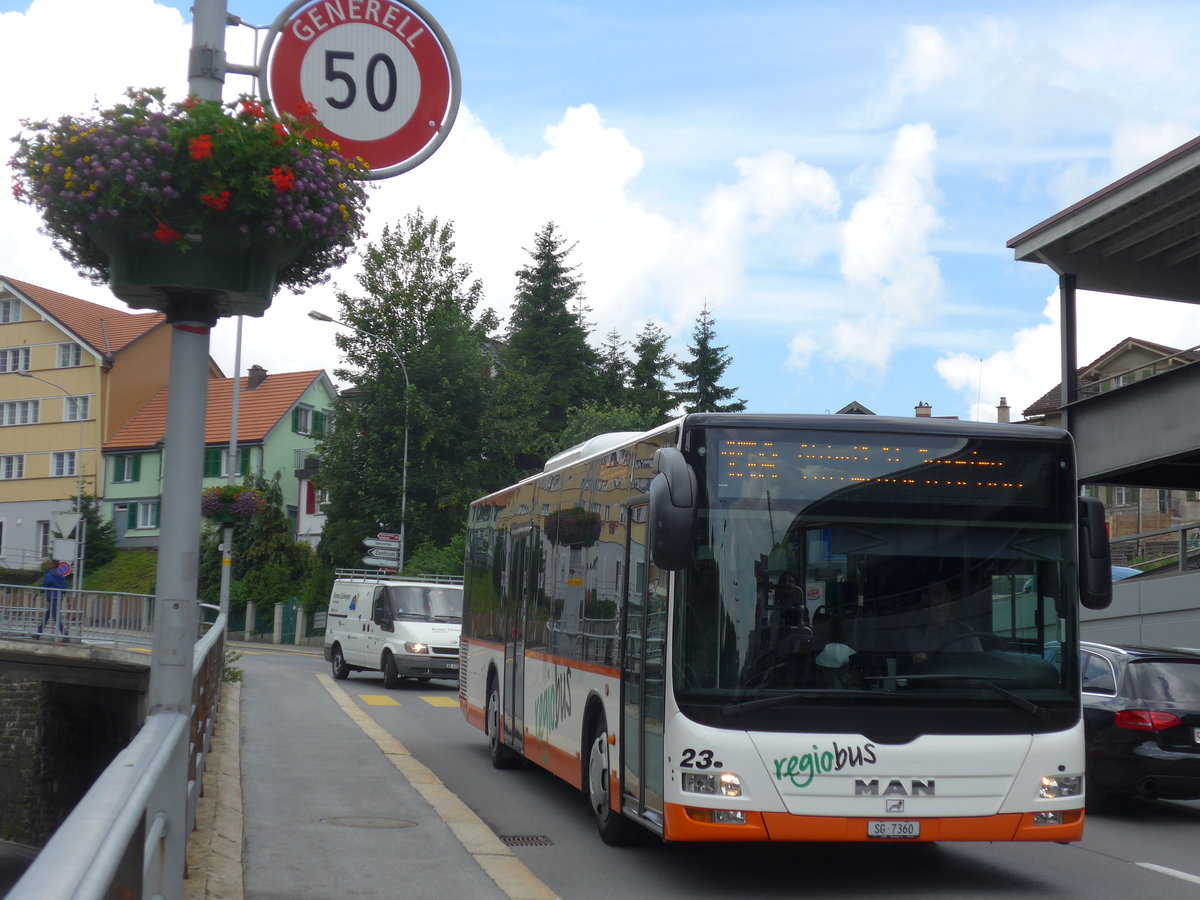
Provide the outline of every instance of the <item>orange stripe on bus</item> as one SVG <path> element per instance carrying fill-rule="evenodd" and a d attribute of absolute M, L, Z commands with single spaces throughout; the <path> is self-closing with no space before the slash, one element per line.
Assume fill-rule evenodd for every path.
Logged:
<path fill-rule="evenodd" d="M 527 650 L 525 654 L 527 659 L 535 659 L 555 665 L 615 678 L 619 677 L 620 673 L 618 668 L 583 662 L 569 658 L 537 651 Z"/>
<path fill-rule="evenodd" d="M 668 841 L 690 842 L 757 841 L 792 842 L 881 842 L 885 840 L 867 837 L 867 818 L 800 816 L 783 813 L 759 813 L 746 811 L 746 825 L 716 824 L 699 820 L 694 816 L 704 814 L 700 809 L 691 814 L 688 807 L 666 803 L 664 837 Z M 1085 817 L 1082 810 L 1065 811 L 1066 822 L 1061 825 L 1037 825 L 1033 823 L 1034 813 L 999 814 L 994 816 L 914 819 L 920 822 L 920 836 L 912 842 L 957 841 L 1040 841 L 1069 842 L 1082 840 Z"/>
<path fill-rule="evenodd" d="M 580 758 L 537 738 L 526 730 L 525 737 L 525 755 L 528 759 L 577 788 L 581 788 L 581 771 Z"/>

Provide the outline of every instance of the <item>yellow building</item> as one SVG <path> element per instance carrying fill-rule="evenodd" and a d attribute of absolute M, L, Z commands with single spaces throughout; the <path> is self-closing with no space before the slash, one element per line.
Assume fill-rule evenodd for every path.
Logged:
<path fill-rule="evenodd" d="M 0 568 L 34 568 L 51 554 L 53 513 L 71 511 L 79 494 L 103 495 L 101 446 L 168 381 L 171 330 L 161 313 L 131 313 L 89 302 L 0 275 Z M 210 377 L 221 377 L 220 371 L 210 360 Z"/>

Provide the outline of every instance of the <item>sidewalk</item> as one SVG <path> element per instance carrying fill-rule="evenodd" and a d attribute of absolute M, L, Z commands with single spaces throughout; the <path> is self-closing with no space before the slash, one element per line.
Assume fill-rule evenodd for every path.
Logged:
<path fill-rule="evenodd" d="M 222 900 L 375 896 L 469 900 L 559 900 L 466 805 L 363 710 L 328 674 L 288 680 L 264 666 L 248 673 L 244 683 L 224 683 L 194 831 L 188 841 L 188 876 L 184 886 L 184 900 Z M 231 643 L 229 649 L 320 654 L 320 648 Z M 254 661 L 244 656 L 237 666 L 254 668 Z"/>

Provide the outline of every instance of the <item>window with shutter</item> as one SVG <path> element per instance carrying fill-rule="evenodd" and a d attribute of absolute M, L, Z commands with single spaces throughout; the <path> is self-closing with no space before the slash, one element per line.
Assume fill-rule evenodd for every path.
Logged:
<path fill-rule="evenodd" d="M 219 477 L 221 473 L 222 451 L 218 448 L 206 448 L 204 452 L 204 460 L 203 477 Z"/>
<path fill-rule="evenodd" d="M 239 473 L 243 475 L 249 474 L 250 470 L 251 451 L 251 447 L 242 447 L 239 452 Z"/>
<path fill-rule="evenodd" d="M 123 482 L 127 479 L 125 475 L 126 461 L 127 457 L 123 456 L 117 456 L 113 458 L 113 482 Z"/>
<path fill-rule="evenodd" d="M 141 454 L 137 454 L 130 457 L 131 465 L 131 471 L 128 480 L 132 482 L 136 482 L 140 480 Z"/>

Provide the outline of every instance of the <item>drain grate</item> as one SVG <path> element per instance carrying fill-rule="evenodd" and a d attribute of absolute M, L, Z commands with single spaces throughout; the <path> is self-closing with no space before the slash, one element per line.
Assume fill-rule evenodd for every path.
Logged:
<path fill-rule="evenodd" d="M 507 846 L 554 846 L 553 842 L 548 836 L 542 835 L 500 835 L 499 838 L 501 842 Z"/>

